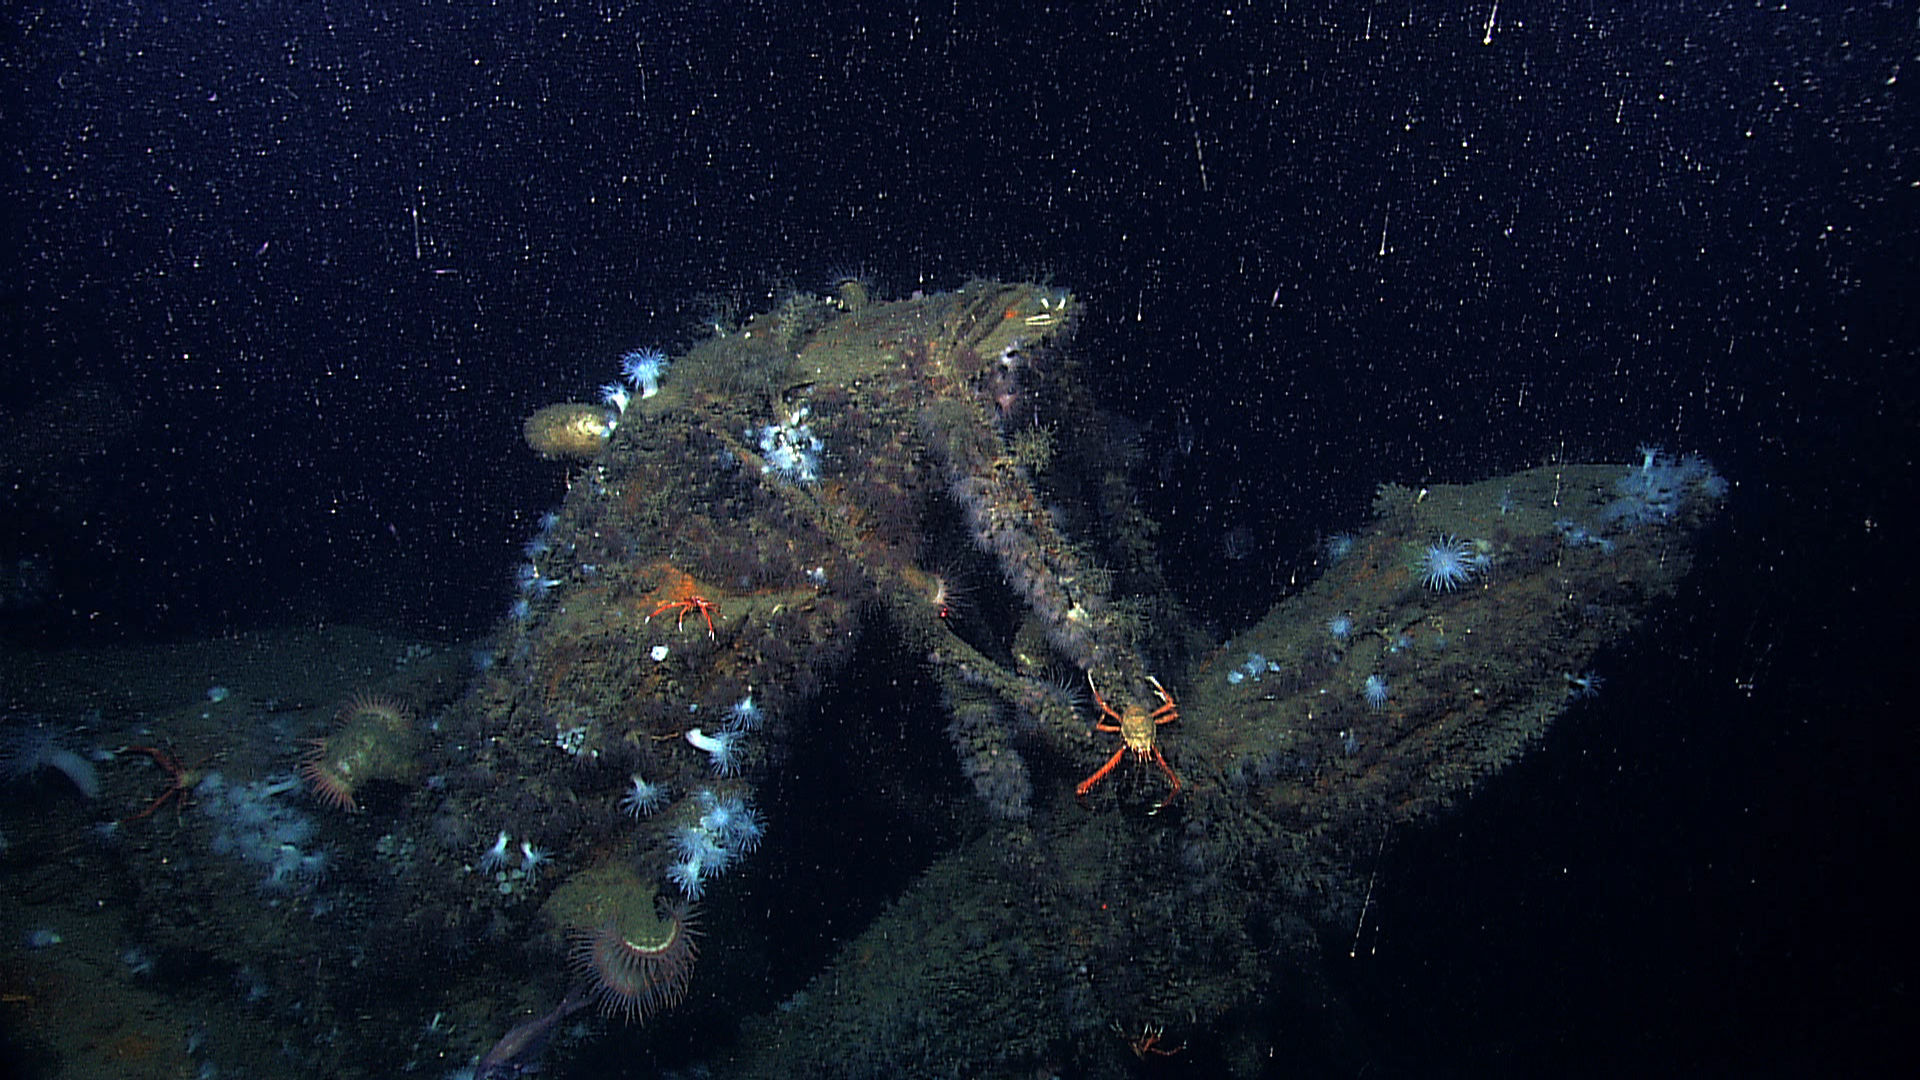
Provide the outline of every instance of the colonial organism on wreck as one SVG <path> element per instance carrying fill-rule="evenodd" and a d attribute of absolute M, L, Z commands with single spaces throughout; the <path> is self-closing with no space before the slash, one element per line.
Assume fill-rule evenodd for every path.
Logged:
<path fill-rule="evenodd" d="M 933 867 L 827 974 L 840 993 L 812 992 L 749 1029 L 740 1068 L 837 1075 L 852 1045 L 891 1075 L 940 1070 L 1036 1065 L 1067 1055 L 1103 1070 L 1166 1046 L 1147 1032 L 1210 1025 L 1248 999 L 1265 978 L 1251 939 L 1284 925 L 1295 938 L 1354 904 L 1353 859 L 1389 824 L 1412 820 L 1464 793 L 1542 732 L 1567 699 L 1568 679 L 1684 571 L 1687 534 L 1725 490 L 1708 468 L 1623 480 L 1618 469 L 1562 466 L 1462 488 L 1383 489 L 1377 519 L 1327 575 L 1224 650 L 1193 663 L 1195 637 L 1162 589 L 1148 523 L 1132 505 L 1123 464 L 1061 345 L 1080 303 L 1057 288 L 980 282 L 947 294 L 853 305 L 802 296 L 651 369 L 643 392 L 612 394 L 563 503 L 532 542 L 494 663 L 428 751 L 445 786 L 416 796 L 443 842 L 468 846 L 415 879 L 404 917 L 411 926 L 539 923 L 557 974 L 569 949 L 608 1012 L 645 1016 L 675 1003 L 694 979 L 691 904 L 751 868 L 763 825 L 757 796 L 770 745 L 796 735 L 824 678 L 847 660 L 856 627 L 879 620 L 937 684 L 960 768 L 993 815 Z M 958 545 L 996 568 L 995 618 L 954 621 L 941 563 Z M 1163 791 L 1150 802 L 1104 778 L 1140 762 Z M 1657 512 L 1609 511 L 1633 487 Z M 1649 455 L 1641 471 L 1683 466 Z M 727 948 L 711 924 L 705 950 Z"/>
<path fill-rule="evenodd" d="M 542 408 L 527 419 L 523 426 L 523 436 L 530 447 L 544 457 L 590 460 L 601 452 L 613 428 L 612 415 L 620 406 L 614 401 L 610 407 L 576 403 L 561 403 Z"/>

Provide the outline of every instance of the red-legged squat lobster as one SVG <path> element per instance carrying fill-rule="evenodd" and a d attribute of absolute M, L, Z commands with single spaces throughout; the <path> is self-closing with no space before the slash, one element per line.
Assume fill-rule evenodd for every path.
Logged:
<path fill-rule="evenodd" d="M 1148 675 L 1147 680 L 1163 703 L 1150 711 L 1145 705 L 1129 703 L 1124 712 L 1116 712 L 1102 697 L 1089 670 L 1088 680 L 1094 699 L 1105 719 L 1096 719 L 1095 729 L 1104 732 L 1120 733 L 1123 745 L 1099 769 L 1077 786 L 1075 794 L 1084 806 L 1087 792 L 1110 773 L 1130 751 L 1137 759 L 1154 761 L 1170 781 L 1172 790 L 1149 813 L 1156 813 L 1170 803 L 1180 792 L 1183 785 L 1156 744 L 1156 729 L 1179 718 L 1177 704 L 1157 679 Z"/>

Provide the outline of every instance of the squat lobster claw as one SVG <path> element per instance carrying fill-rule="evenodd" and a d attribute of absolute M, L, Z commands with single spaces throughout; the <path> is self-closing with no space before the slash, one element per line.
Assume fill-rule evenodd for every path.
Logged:
<path fill-rule="evenodd" d="M 1129 751 L 1139 760 L 1150 760 L 1157 764 L 1170 782 L 1171 790 L 1149 813 L 1157 813 L 1171 802 L 1183 788 L 1181 782 L 1156 744 L 1156 728 L 1179 718 L 1177 703 L 1154 676 L 1146 678 L 1163 703 L 1150 711 L 1143 705 L 1129 704 L 1124 713 L 1115 711 L 1100 694 L 1089 670 L 1088 679 L 1096 703 L 1103 714 L 1114 722 L 1096 719 L 1095 730 L 1122 734 L 1122 744 L 1102 767 L 1077 786 L 1074 794 L 1084 807 L 1087 792 L 1114 769 Z"/>

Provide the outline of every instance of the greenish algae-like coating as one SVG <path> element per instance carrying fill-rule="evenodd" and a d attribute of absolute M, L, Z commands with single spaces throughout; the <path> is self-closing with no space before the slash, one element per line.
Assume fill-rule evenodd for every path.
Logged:
<path fill-rule="evenodd" d="M 1322 933 L 1351 929 L 1383 838 L 1462 798 L 1545 735 L 1597 650 L 1624 637 L 1686 570 L 1691 538 L 1714 508 L 1699 501 L 1668 522 L 1576 543 L 1569 519 L 1593 536 L 1626 465 L 1545 467 L 1468 485 L 1385 486 L 1349 554 L 1226 646 L 1207 641 L 1168 591 L 1148 521 L 1132 497 L 1127 427 L 1100 413 L 1064 345 L 1082 301 L 1047 286 L 978 282 L 951 293 L 858 304 L 794 297 L 677 357 L 655 396 L 631 400 L 605 444 L 573 472 L 529 585 L 470 695 L 434 719 L 419 783 L 389 825 L 416 854 L 380 873 L 352 927 L 371 957 L 426 956 L 493 992 L 492 1022 L 552 1008 L 569 985 L 567 936 L 613 926 L 642 953 L 697 877 L 708 913 L 750 900 L 784 836 L 822 824 L 789 816 L 763 786 L 776 766 L 787 798 L 816 779 L 793 773 L 794 747 L 862 764 L 857 783 L 874 792 L 909 792 L 928 769 L 958 770 L 976 799 L 923 807 L 943 819 L 947 847 L 899 853 L 927 869 L 777 1010 L 743 982 L 727 922 L 706 918 L 701 968 L 678 956 L 664 984 L 636 965 L 613 1012 L 637 1017 L 688 999 L 743 1022 L 712 1068 L 717 1076 L 988 1075 L 1055 1069 L 1119 1076 L 1150 1029 L 1164 1028 L 1166 1047 L 1194 1038 L 1233 1073 L 1256 1075 L 1267 1038 L 1249 1010 L 1279 1000 L 1318 1016 L 1330 999 L 1313 972 Z M 888 661 L 919 670 L 853 673 L 898 685 L 923 674 L 939 705 L 902 722 L 922 734 L 914 761 L 847 742 L 859 734 L 813 707 L 868 629 L 884 632 Z M 1089 679 L 1119 713 L 1159 707 L 1155 679 L 1177 702 L 1177 719 L 1152 729 L 1153 744 L 1184 784 L 1176 799 L 1153 758 L 1127 752 L 1079 805 L 1073 791 L 1123 747 L 1082 693 Z M 730 851 L 723 873 L 686 868 L 720 805 L 765 811 L 767 851 Z M 1460 537 L 1477 570 L 1450 593 L 1426 589 L 1409 566 L 1439 537 Z M 820 441 L 815 471 L 783 469 L 770 428 Z M 955 619 L 944 581 L 956 559 L 971 582 L 970 615 Z M 664 795 L 648 809 L 626 804 L 637 778 Z M 750 697 L 758 718 L 732 733 L 734 707 Z M 710 751 L 716 732 L 735 736 L 724 761 Z M 1339 614 L 1355 627 L 1344 641 L 1325 628 Z M 1385 683 L 1385 701 L 1366 700 L 1369 678 Z"/>
<path fill-rule="evenodd" d="M 833 1076 L 850 1066 L 902 1075 L 1072 1061 L 1092 1075 L 1126 1075 L 1148 1027 L 1165 1030 L 1167 1046 L 1198 1038 L 1234 1075 L 1262 1075 L 1268 1035 L 1243 1009 L 1255 1001 L 1310 1020 L 1337 1006 L 1317 974 L 1319 938 L 1349 934 L 1365 897 L 1366 869 L 1388 835 L 1463 797 L 1542 737 L 1570 701 L 1570 674 L 1584 671 L 1598 650 L 1628 633 L 1689 569 L 1692 534 L 1715 507 L 1698 501 L 1668 526 L 1618 534 L 1607 543 L 1568 543 L 1560 523 L 1595 519 L 1626 466 L 1545 467 L 1473 484 L 1380 488 L 1373 526 L 1356 536 L 1353 552 L 1255 626 L 1196 665 L 1176 689 L 1182 718 L 1159 735 L 1162 747 L 1190 785 L 1182 801 L 1156 817 L 1123 805 L 1091 815 L 1056 797 L 1029 822 L 1004 826 L 950 851 L 780 1013 L 749 1024 L 750 1052 L 716 1075 L 753 1076 L 777 1062 L 787 1076 Z M 1444 534 L 1472 539 L 1486 569 L 1471 588 L 1435 594 L 1408 571 L 1409 558 Z M 1392 686 L 1385 710 L 1370 709 L 1360 690 L 1374 672 Z M 1344 644 L 1329 637 L 1327 619 L 1344 612 L 1357 628 Z M 1254 653 L 1271 665 L 1255 679 L 1246 673 Z"/>

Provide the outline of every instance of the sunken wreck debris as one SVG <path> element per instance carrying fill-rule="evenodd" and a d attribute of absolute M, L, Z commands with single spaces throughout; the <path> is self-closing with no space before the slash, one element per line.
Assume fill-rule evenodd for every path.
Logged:
<path fill-rule="evenodd" d="M 568 491 L 531 540 L 489 660 L 465 693 L 405 693 L 378 735 L 399 765 L 354 767 L 353 813 L 296 813 L 298 781 L 261 760 L 253 816 L 284 820 L 325 866 L 269 893 L 250 888 L 259 870 L 226 857 L 212 815 L 245 808 L 206 794 L 160 846 L 148 827 L 125 852 L 155 884 L 137 901 L 156 947 L 254 974 L 295 1044 L 316 1047 L 315 1075 L 391 1070 L 384 1047 L 409 1046 L 412 1069 L 473 1062 L 497 1043 L 492 1069 L 521 1068 L 573 1010 L 591 1005 L 628 1040 L 713 1033 L 706 1064 L 716 1075 L 990 1075 L 1072 1067 L 1080 1075 L 1120 1075 L 1139 1058 L 1181 1052 L 1246 1076 L 1259 1072 L 1253 1004 L 1281 993 L 1312 1003 L 1321 935 L 1351 932 L 1382 837 L 1461 800 L 1542 738 L 1570 704 L 1599 690 L 1593 659 L 1672 593 L 1727 486 L 1704 460 L 1646 448 L 1631 464 L 1547 466 L 1462 486 L 1382 487 L 1370 522 L 1329 548 L 1327 571 L 1226 645 L 1207 639 L 1171 596 L 1150 522 L 1133 499 L 1125 427 L 1098 411 L 1068 344 L 1083 301 L 1050 286 L 976 281 L 961 290 L 894 301 L 796 297 L 675 357 L 636 349 L 565 461 Z M 806 815 L 797 795 L 847 786 L 888 793 L 924 826 L 892 857 L 903 885 L 884 910 L 847 920 L 810 983 L 790 975 L 777 1004 L 744 956 L 794 928 L 765 925 L 773 883 L 789 881 L 803 837 L 857 824 Z M 918 688 L 884 753 L 832 710 L 851 684 Z M 219 916 L 168 884 L 161 852 L 223 886 Z M 151 775 L 108 771 L 107 796 L 138 807 L 153 797 Z M 312 759 L 325 765 L 356 745 L 347 724 Z M 325 1036 L 348 1015 L 365 1037 L 349 1045 Z M 377 1018 L 358 1006 L 371 984 L 390 996 Z M 930 774 L 952 789 L 923 799 Z"/>
<path fill-rule="evenodd" d="M 1725 484 L 1702 460 L 1646 457 L 1641 465 L 1544 467 L 1464 486 L 1381 487 L 1373 520 L 1325 576 L 1198 665 L 1179 683 L 1179 721 L 1156 736 L 1188 785 L 1175 813 L 1147 816 L 1144 803 L 1080 812 L 1054 788 L 1027 822 L 1001 824 L 948 853 L 779 1012 L 753 1021 L 738 1076 L 780 1063 L 794 1075 L 835 1075 L 844 1069 L 965 1074 L 1025 1063 L 1073 1061 L 1090 1075 L 1124 1075 L 1128 1064 L 1203 1037 L 1226 1066 L 1248 1076 L 1261 1072 L 1239 1010 L 1283 978 L 1286 994 L 1308 1002 L 1323 991 L 1313 973 L 1321 934 L 1349 934 L 1365 897 L 1366 869 L 1388 830 L 1417 821 L 1462 798 L 1544 736 L 1566 707 L 1598 687 L 1589 665 L 1601 646 L 1617 642 L 1688 573 L 1693 535 L 1725 495 Z M 1690 470 L 1657 518 L 1620 512 L 1660 462 Z M 1453 590 L 1430 587 L 1432 549 L 1459 543 L 1472 580 Z"/>
<path fill-rule="evenodd" d="M 752 873 L 763 811 L 756 797 L 769 745 L 833 730 L 809 713 L 821 680 L 847 662 L 857 627 L 880 623 L 938 686 L 957 766 L 991 813 L 785 1008 L 749 1023 L 744 1075 L 771 1064 L 834 1076 L 853 1062 L 897 1073 L 1070 1060 L 1119 1064 L 1226 1016 L 1273 976 L 1256 939 L 1311 946 L 1314 928 L 1349 921 L 1361 896 L 1357 870 L 1386 829 L 1430 815 L 1521 754 L 1585 688 L 1589 661 L 1686 573 L 1688 540 L 1726 489 L 1705 462 L 1647 451 L 1638 465 L 1549 467 L 1463 486 L 1380 489 L 1374 519 L 1323 577 L 1226 647 L 1205 652 L 1163 588 L 1147 522 L 1131 508 L 1124 467 L 1062 348 L 1081 301 L 1042 286 L 979 282 L 953 293 L 854 307 L 794 300 L 678 358 L 654 395 L 627 401 L 603 452 L 586 464 L 541 540 L 492 673 L 468 708 L 487 732 L 487 775 L 522 777 L 533 836 L 557 849 L 561 875 L 630 867 L 668 910 Z M 960 545 L 997 571 L 1001 620 L 953 620 L 942 558 Z M 727 948 L 721 930 L 709 924 L 706 949 Z"/>

